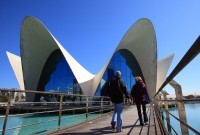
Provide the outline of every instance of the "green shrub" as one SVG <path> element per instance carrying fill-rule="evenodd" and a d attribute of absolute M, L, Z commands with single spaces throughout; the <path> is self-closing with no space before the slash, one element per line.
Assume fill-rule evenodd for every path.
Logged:
<path fill-rule="evenodd" d="M 8 96 L 2 95 L 0 95 L 0 102 L 8 102 Z"/>

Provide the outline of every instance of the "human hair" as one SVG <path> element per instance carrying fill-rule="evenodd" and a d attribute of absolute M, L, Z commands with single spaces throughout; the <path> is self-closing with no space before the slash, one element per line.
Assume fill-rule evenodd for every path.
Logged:
<path fill-rule="evenodd" d="M 135 78 L 136 82 L 141 81 L 142 81 L 142 78 L 140 76 L 136 76 Z"/>
<path fill-rule="evenodd" d="M 121 72 L 120 71 L 116 71 L 115 75 L 117 76 L 121 76 Z"/>

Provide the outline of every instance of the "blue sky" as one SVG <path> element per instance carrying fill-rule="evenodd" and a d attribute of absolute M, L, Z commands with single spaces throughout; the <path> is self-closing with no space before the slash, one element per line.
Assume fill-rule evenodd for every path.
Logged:
<path fill-rule="evenodd" d="M 54 36 L 75 59 L 84 67 L 93 74 L 96 74 L 104 65 L 113 52 L 124 35 L 131 26 L 140 18 L 147 18 L 151 20 L 154 26 L 157 40 L 158 60 L 159 60 L 173 53 L 176 53 L 169 71 L 168 76 L 175 67 L 200 34 L 200 0 L 194 0 L 190 1 L 186 0 L 169 0 L 164 2 L 159 0 L 146 1 L 142 0 L 138 1 L 134 0 L 20 0 L 16 1 L 8 0 L 0 0 L 0 57 L 0 88 L 19 88 L 18 84 L 6 55 L 6 50 L 19 56 L 20 54 L 20 30 L 21 24 L 25 16 L 33 16 L 39 19 L 49 30 Z M 199 76 L 200 57 L 198 56 L 174 78 L 176 81 L 182 85 L 183 93 L 200 93 L 200 89 L 199 85 L 200 81 Z M 174 94 L 174 90 L 170 86 L 164 87 L 170 94 Z"/>

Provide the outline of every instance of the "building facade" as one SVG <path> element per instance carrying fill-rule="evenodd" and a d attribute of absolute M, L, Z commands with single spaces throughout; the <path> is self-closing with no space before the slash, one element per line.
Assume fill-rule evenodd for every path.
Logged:
<path fill-rule="evenodd" d="M 127 32 L 124 36 L 111 57 L 100 71 L 95 75 L 89 72 L 76 61 L 63 47 L 40 21 L 33 17 L 28 16 L 23 20 L 20 35 L 20 49 L 21 55 L 20 57 L 7 52 L 8 57 L 21 89 L 24 90 L 50 91 L 59 92 L 70 94 L 82 94 L 90 96 L 98 95 L 99 96 L 107 80 L 111 79 L 111 78 L 118 69 L 122 72 L 122 78 L 125 82 L 125 83 L 129 92 L 135 82 L 134 76 L 141 76 L 144 80 L 147 86 L 149 95 L 152 98 L 159 86 L 164 80 L 172 60 L 173 54 L 157 63 L 157 48 L 155 32 L 152 24 L 150 20 L 144 18 L 137 21 Z M 36 101 L 40 99 L 37 95 L 33 95 L 27 98 Z M 157 80 L 158 76 L 160 80 Z"/>

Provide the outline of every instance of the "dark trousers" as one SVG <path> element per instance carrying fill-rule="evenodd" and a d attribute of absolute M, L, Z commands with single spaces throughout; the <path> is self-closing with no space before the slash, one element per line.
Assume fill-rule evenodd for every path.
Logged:
<path fill-rule="evenodd" d="M 146 122 L 148 121 L 146 110 L 146 104 L 144 103 L 136 103 L 138 114 L 140 122 L 140 124 L 143 123 L 143 121 L 141 111 L 141 107 L 142 105 L 143 114 L 144 122 Z"/>

